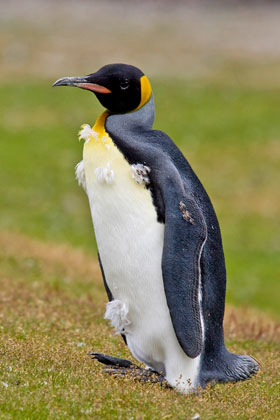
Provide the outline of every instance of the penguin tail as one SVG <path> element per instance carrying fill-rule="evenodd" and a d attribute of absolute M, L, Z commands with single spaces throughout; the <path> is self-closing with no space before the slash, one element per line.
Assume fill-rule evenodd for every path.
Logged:
<path fill-rule="evenodd" d="M 221 356 L 214 361 L 213 365 L 209 366 L 202 366 L 200 377 L 200 382 L 202 387 L 204 387 L 208 384 L 232 382 L 243 381 L 249 379 L 257 373 L 259 369 L 259 364 L 256 359 L 250 356 L 246 355 L 239 355 L 231 353 L 224 349 Z"/>
<path fill-rule="evenodd" d="M 246 355 L 238 355 L 229 353 L 230 357 L 230 364 L 227 364 L 227 368 L 225 372 L 227 380 L 231 382 L 239 381 L 249 379 L 257 373 L 259 369 L 259 363 L 253 357 Z"/>

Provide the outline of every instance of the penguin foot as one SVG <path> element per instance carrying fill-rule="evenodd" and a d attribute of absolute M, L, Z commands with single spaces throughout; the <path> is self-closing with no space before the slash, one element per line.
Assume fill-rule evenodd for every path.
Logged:
<path fill-rule="evenodd" d="M 111 367 L 107 368 L 105 367 L 103 368 L 104 372 L 105 372 L 112 375 L 116 377 L 129 377 L 134 380 L 136 380 L 142 382 L 159 383 L 164 386 L 169 387 L 168 383 L 162 375 L 150 369 L 144 369 L 137 366 L 135 369 L 135 367 L 127 368 L 119 368 Z"/>
<path fill-rule="evenodd" d="M 129 360 L 125 359 L 118 358 L 100 353 L 93 352 L 87 354 L 93 357 L 92 358 L 105 365 L 103 368 L 104 372 L 105 372 L 116 377 L 129 377 L 135 380 L 142 382 L 160 383 L 162 385 L 169 387 L 165 379 L 162 375 L 151 369 L 145 369 L 141 368 L 137 365 Z"/>
<path fill-rule="evenodd" d="M 92 359 L 95 359 L 101 363 L 108 366 L 124 368 L 130 368 L 135 367 L 133 368 L 138 368 L 138 366 L 130 361 L 126 359 L 117 358 L 115 357 L 96 352 L 91 352 L 93 353 L 88 353 L 89 356 L 92 356 Z"/>

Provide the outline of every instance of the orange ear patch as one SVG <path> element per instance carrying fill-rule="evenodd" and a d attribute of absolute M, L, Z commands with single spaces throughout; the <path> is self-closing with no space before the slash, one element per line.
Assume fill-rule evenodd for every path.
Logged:
<path fill-rule="evenodd" d="M 146 75 L 142 76 L 140 80 L 141 84 L 141 101 L 139 105 L 136 109 L 137 110 L 147 103 L 151 96 L 152 92 L 151 84 L 150 83 L 147 77 L 145 76 Z"/>

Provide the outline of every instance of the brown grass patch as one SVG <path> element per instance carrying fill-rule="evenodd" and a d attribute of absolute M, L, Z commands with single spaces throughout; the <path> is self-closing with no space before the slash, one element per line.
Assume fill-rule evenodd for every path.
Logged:
<path fill-rule="evenodd" d="M 53 265 L 62 267 L 65 272 L 70 276 L 89 278 L 94 278 L 95 282 L 101 283 L 101 275 L 98 262 L 97 260 L 86 255 L 82 250 L 76 249 L 66 245 L 43 242 L 15 232 L 10 232 L 0 231 L 0 244 L 1 254 L 5 257 L 12 256 L 24 258 L 32 258 L 41 260 L 45 264 L 45 268 L 50 267 Z"/>
<path fill-rule="evenodd" d="M 239 339 L 260 340 L 273 341 L 280 342 L 280 324 L 265 313 L 249 308 L 239 308 L 228 305 L 226 308 L 224 321 L 225 335 L 227 339 Z"/>

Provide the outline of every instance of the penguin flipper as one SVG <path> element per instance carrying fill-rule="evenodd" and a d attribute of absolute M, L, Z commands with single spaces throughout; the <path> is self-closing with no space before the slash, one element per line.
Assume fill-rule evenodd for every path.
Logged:
<path fill-rule="evenodd" d="M 165 224 L 164 243 L 162 261 L 162 270 L 165 293 L 172 321 L 177 338 L 183 350 L 189 357 L 194 358 L 198 356 L 202 350 L 202 329 L 200 313 L 199 291 L 200 289 L 200 259 L 202 251 L 207 235 L 207 230 L 203 215 L 192 197 L 185 194 L 173 195 L 163 194 L 169 198 L 165 200 Z"/>
<path fill-rule="evenodd" d="M 108 298 L 108 299 L 110 302 L 114 299 L 108 285 L 106 281 L 104 270 L 102 264 L 101 258 L 99 252 L 98 253 L 98 259 L 102 275 L 104 285 Z"/>
<path fill-rule="evenodd" d="M 104 285 L 108 298 L 109 302 L 110 302 L 115 299 L 114 298 L 112 294 L 106 281 L 106 279 L 104 271 L 102 264 L 101 258 L 99 252 L 98 253 L 98 259 L 102 275 Z M 122 337 L 126 345 L 127 345 L 127 342 L 125 334 L 121 334 Z"/>

